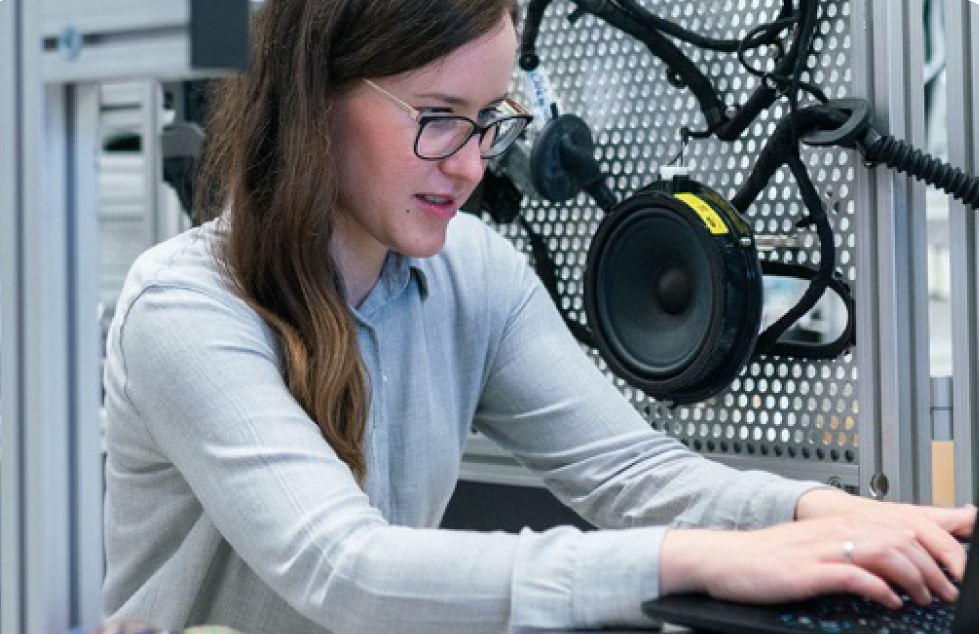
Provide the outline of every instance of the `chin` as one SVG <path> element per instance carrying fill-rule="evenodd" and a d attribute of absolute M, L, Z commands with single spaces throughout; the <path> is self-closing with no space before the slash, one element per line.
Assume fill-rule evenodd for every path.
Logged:
<path fill-rule="evenodd" d="M 441 251 L 443 244 L 439 244 L 438 246 L 432 248 L 420 249 L 413 249 L 406 251 L 402 251 L 402 254 L 415 259 L 425 259 L 430 258 L 436 255 Z"/>
<path fill-rule="evenodd" d="M 429 239 L 423 240 L 415 240 L 408 244 L 404 244 L 397 250 L 403 255 L 414 258 L 423 259 L 432 257 L 438 254 L 444 246 L 445 242 L 445 235 L 444 232 L 437 237 L 433 236 Z"/>

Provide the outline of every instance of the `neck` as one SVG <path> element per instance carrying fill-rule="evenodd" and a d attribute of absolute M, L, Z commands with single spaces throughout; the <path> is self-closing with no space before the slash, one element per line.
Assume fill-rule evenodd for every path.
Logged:
<path fill-rule="evenodd" d="M 351 307 L 358 308 L 370 293 L 377 281 L 379 273 L 370 278 L 360 279 L 353 279 L 344 271 L 344 283 L 347 300 Z"/>
<path fill-rule="evenodd" d="M 355 308 L 360 306 L 376 284 L 385 261 L 388 251 L 385 247 L 371 240 L 364 244 L 359 244 L 348 238 L 349 234 L 342 229 L 342 223 L 338 223 L 332 241 L 332 250 L 341 274 L 348 303 Z"/>

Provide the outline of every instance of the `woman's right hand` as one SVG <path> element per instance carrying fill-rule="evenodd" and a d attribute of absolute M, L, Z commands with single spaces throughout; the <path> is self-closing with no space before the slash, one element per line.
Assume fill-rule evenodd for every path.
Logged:
<path fill-rule="evenodd" d="M 660 584 L 662 594 L 703 591 L 715 597 L 744 602 L 771 603 L 807 598 L 821 594 L 846 592 L 860 595 L 893 608 L 901 607 L 902 600 L 891 586 L 899 587 L 916 602 L 926 605 L 934 595 L 946 601 L 955 601 L 958 591 L 912 531 L 882 519 L 843 517 L 832 517 L 788 523 L 754 531 L 671 530 L 666 533 L 661 550 Z"/>

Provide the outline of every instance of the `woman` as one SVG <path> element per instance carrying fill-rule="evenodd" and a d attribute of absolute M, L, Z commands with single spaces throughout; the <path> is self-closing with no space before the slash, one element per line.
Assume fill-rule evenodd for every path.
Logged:
<path fill-rule="evenodd" d="M 522 255 L 475 218 L 455 215 L 481 178 L 487 158 L 503 150 L 527 119 L 505 96 L 516 49 L 515 7 L 506 0 L 266 0 L 256 23 L 253 68 L 223 85 L 211 123 L 204 208 L 221 216 L 148 252 L 135 264 L 116 310 L 107 361 L 106 612 L 172 629 L 206 622 L 251 633 L 492 632 L 523 628 L 644 624 L 640 601 L 665 593 L 697 589 L 732 598 L 765 601 L 847 589 L 891 605 L 900 602 L 888 582 L 903 586 L 917 601 L 956 594 L 935 560 L 961 576 L 964 554 L 953 535 L 970 535 L 974 509 L 944 510 L 881 504 L 759 472 L 739 473 L 708 461 L 652 430 L 574 343 Z M 541 533 L 491 534 L 436 529 L 456 481 L 465 441 L 472 425 L 510 451 L 573 509 L 606 530 L 583 533 L 567 527 Z"/>

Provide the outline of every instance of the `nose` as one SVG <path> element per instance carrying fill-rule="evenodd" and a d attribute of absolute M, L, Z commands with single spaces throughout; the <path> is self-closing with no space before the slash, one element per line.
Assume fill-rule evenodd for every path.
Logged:
<path fill-rule="evenodd" d="M 441 170 L 448 176 L 460 179 L 475 187 L 482 178 L 486 165 L 486 161 L 480 157 L 479 136 L 474 134 L 457 152 L 441 161 Z"/>

